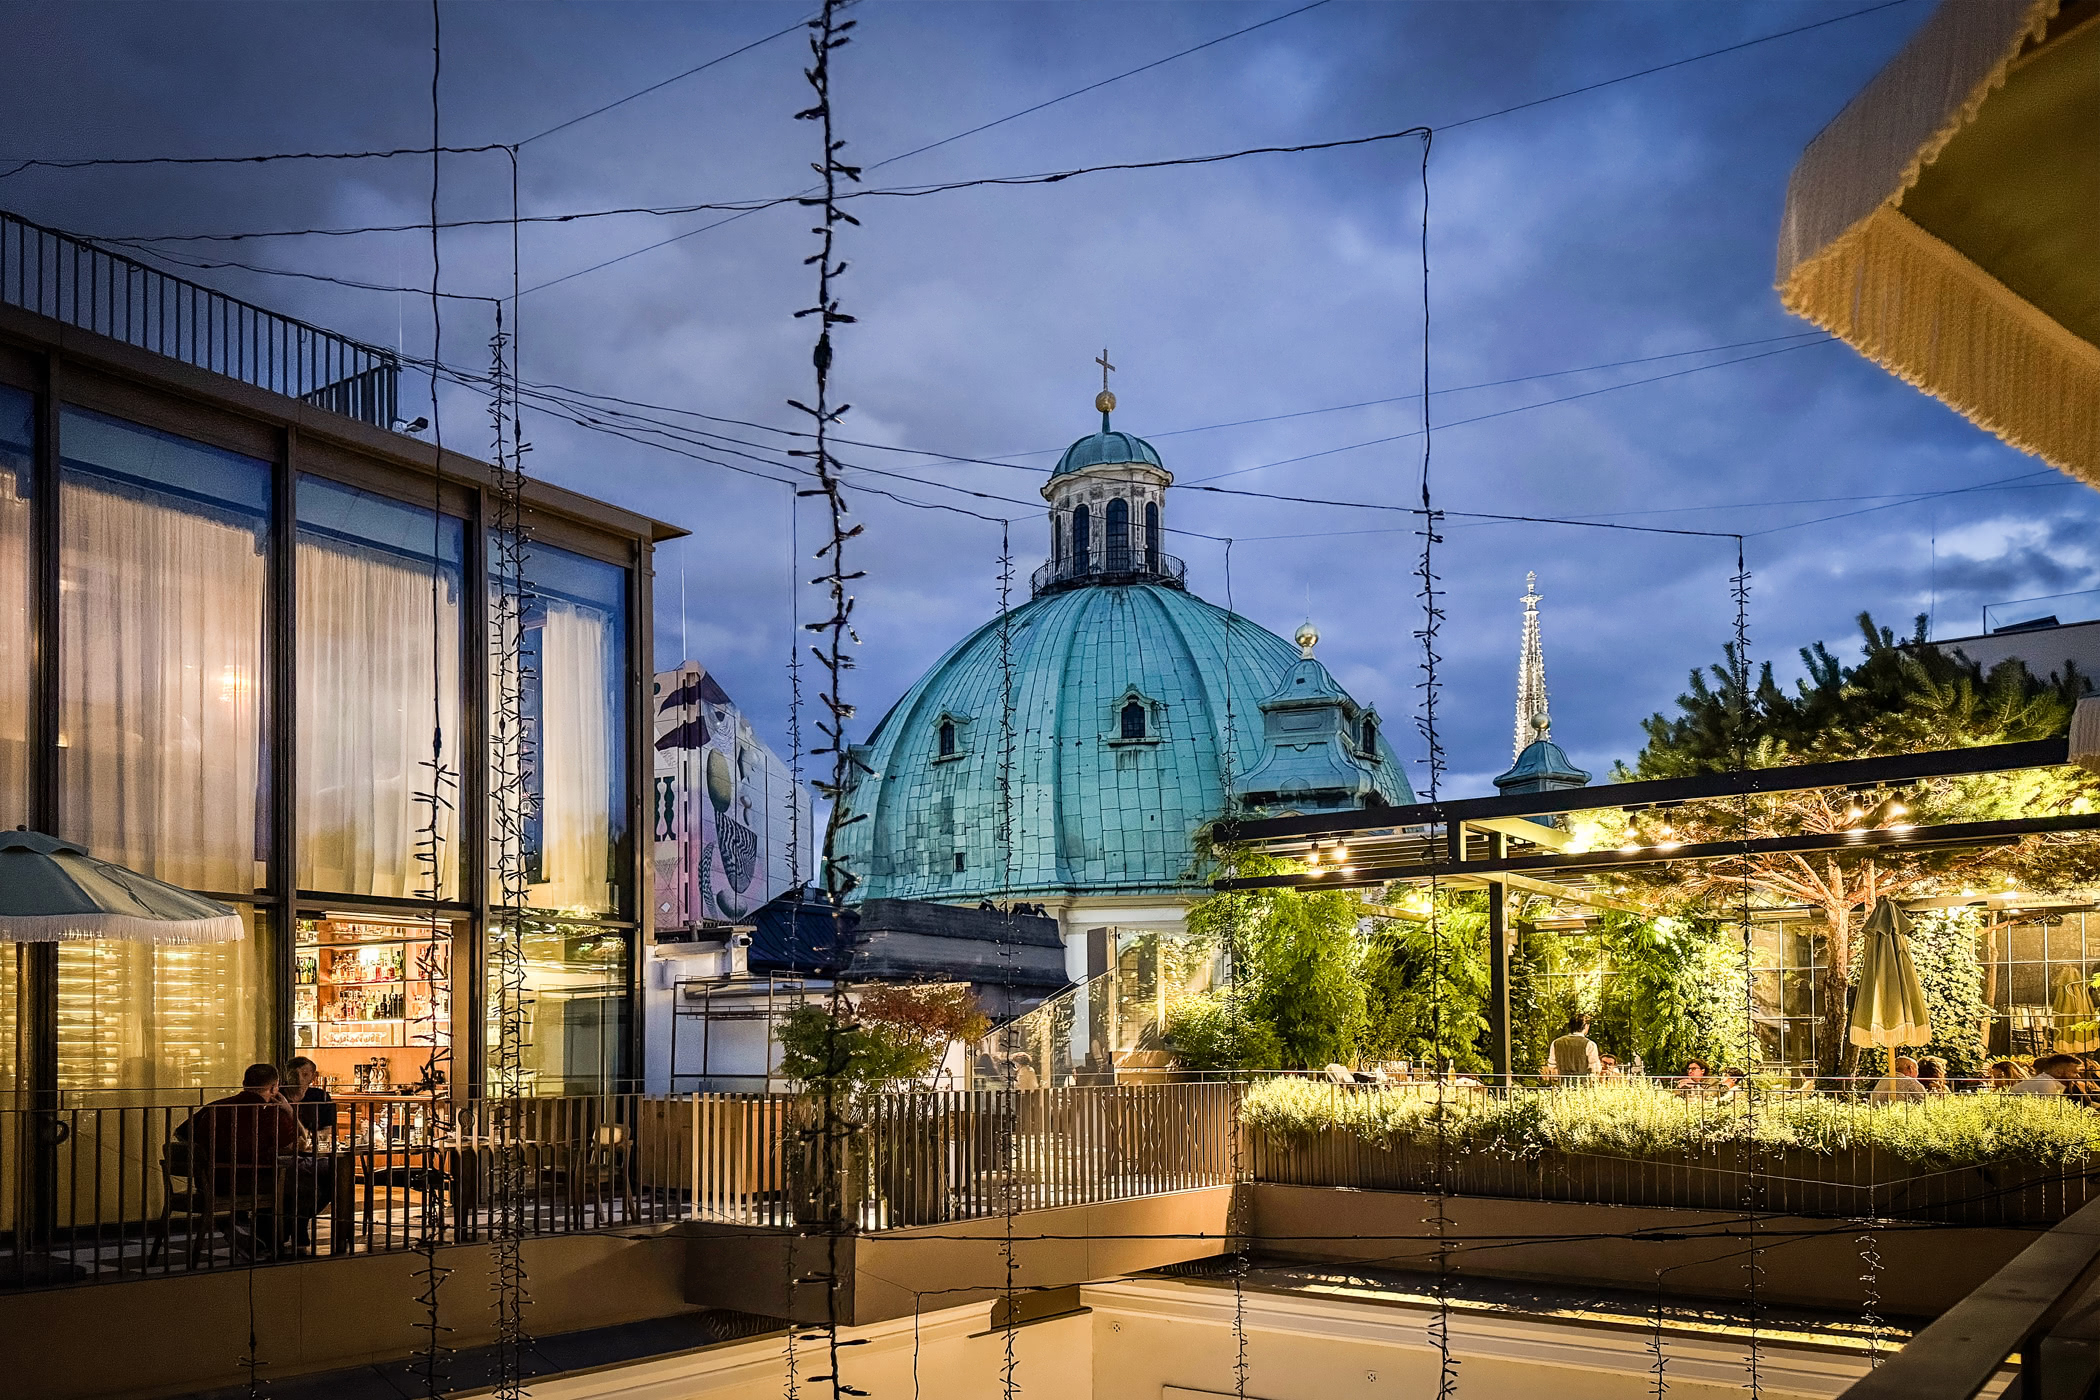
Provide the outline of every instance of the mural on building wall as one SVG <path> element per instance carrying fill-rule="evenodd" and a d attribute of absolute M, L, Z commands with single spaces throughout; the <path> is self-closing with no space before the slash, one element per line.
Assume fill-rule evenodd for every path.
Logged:
<path fill-rule="evenodd" d="M 660 931 L 690 930 L 710 923 L 738 923 L 813 870 L 812 804 L 809 791 L 794 786 L 785 764 L 756 735 L 750 723 L 719 684 L 696 662 L 655 675 L 655 774 L 653 800 L 655 924 Z M 800 857 L 791 864 L 790 792 L 800 817 Z"/>

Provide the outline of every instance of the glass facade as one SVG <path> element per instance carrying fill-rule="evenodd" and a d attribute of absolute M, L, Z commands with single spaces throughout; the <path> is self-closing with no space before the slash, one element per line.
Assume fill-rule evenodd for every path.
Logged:
<path fill-rule="evenodd" d="M 634 1075 L 628 1056 L 630 1004 L 628 988 L 632 938 L 627 930 L 590 924 L 529 920 L 522 944 L 524 980 L 519 1003 L 524 1031 L 517 1093 L 547 1095 L 584 1094 L 617 1091 Z M 496 1056 L 501 1000 L 497 959 L 492 949 L 486 1006 L 491 1085 L 500 1082 Z"/>
<path fill-rule="evenodd" d="M 464 747 L 462 689 L 464 524 L 457 519 L 315 477 L 301 476 L 297 490 L 297 691 L 298 889 L 332 894 L 425 897 L 434 874 L 441 899 L 459 898 L 458 785 Z M 440 754 L 445 781 L 436 782 Z"/>
<path fill-rule="evenodd" d="M 1989 1015 L 1984 1044 L 1988 1057 L 2033 1056 L 2057 1050 L 2087 1053 L 2100 1041 L 2100 1034 L 2080 1027 L 2095 1020 L 2090 980 L 2100 960 L 2100 917 L 2077 911 L 1992 919 L 1979 936 L 1984 1001 Z"/>
<path fill-rule="evenodd" d="M 171 1095 L 169 1091 L 233 1091 L 246 1065 L 271 1058 L 276 939 L 266 916 L 249 906 L 236 906 L 246 925 L 246 936 L 237 942 L 206 945 L 157 945 L 117 940 L 67 942 L 58 947 L 59 1082 L 69 1101 L 86 1107 L 196 1099 L 197 1094 Z"/>
<path fill-rule="evenodd" d="M 56 791 L 55 828 L 101 857 L 236 906 L 248 936 L 220 946 L 81 941 L 26 954 L 56 962 L 56 1021 L 20 1006 L 16 948 L 0 947 L 0 1034 L 11 1048 L 32 1034 L 56 1050 L 59 1089 L 76 1103 L 175 1102 L 237 1084 L 242 1068 L 291 1048 L 368 1059 L 396 1048 L 415 1061 L 482 1013 L 469 942 L 482 940 L 460 851 L 489 838 L 485 814 L 461 801 L 465 778 L 487 772 L 486 738 L 468 707 L 471 681 L 507 641 L 472 625 L 482 604 L 466 520 L 412 500 L 425 485 L 402 473 L 403 499 L 314 474 L 74 405 L 59 406 L 56 490 L 37 495 L 42 407 L 33 394 L 0 385 L 0 822 L 31 824 L 40 781 Z M 629 570 L 535 543 L 511 641 L 521 652 L 529 793 L 522 845 L 529 903 L 549 916 L 527 936 L 527 1087 L 546 1094 L 628 1080 L 633 926 L 632 864 Z M 417 919 L 403 903 L 429 897 L 433 872 L 444 911 L 444 956 L 395 979 L 407 1008 L 393 1019 L 427 1027 L 378 1040 L 389 985 L 366 950 L 346 962 L 320 930 Z M 55 642 L 56 720 L 45 730 L 35 679 L 40 643 Z M 57 605 L 37 589 L 32 556 L 44 529 L 56 536 Z M 273 675 L 290 681 L 291 740 L 275 750 Z M 0 1055 L 0 1094 L 15 1088 L 21 1057 Z M 325 979 L 300 982 L 302 950 L 330 966 Z M 433 751 L 448 770 L 432 826 Z"/>
<path fill-rule="evenodd" d="M 515 818 L 522 835 L 520 855 L 529 906 L 573 917 L 618 917 L 627 914 L 632 838 L 627 810 L 626 571 L 570 552 L 535 544 L 529 552 L 526 594 L 507 610 L 499 580 L 490 580 L 496 606 L 491 632 L 500 637 L 507 626 L 517 627 L 522 670 L 517 682 L 523 726 L 525 807 Z M 492 673 L 491 704 L 500 708 L 506 678 Z"/>
<path fill-rule="evenodd" d="M 187 888 L 219 894 L 247 894 L 267 884 L 267 674 L 264 657 L 270 482 L 269 464 L 70 407 L 61 415 L 59 711 L 60 833 L 87 846 L 94 855 Z"/>

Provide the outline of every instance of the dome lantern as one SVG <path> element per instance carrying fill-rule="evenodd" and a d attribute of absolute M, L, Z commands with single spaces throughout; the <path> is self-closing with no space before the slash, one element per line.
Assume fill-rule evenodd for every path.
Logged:
<path fill-rule="evenodd" d="M 1158 583 L 1175 588 L 1184 587 L 1185 565 L 1163 550 L 1165 490 L 1173 481 L 1157 450 L 1143 439 L 1110 426 L 1117 396 L 1107 387 L 1110 365 L 1105 349 L 1096 362 L 1103 367 L 1103 387 L 1094 402 L 1101 415 L 1101 430 L 1076 440 L 1065 452 L 1041 492 L 1050 505 L 1050 558 L 1032 577 L 1032 591 L 1037 596 L 1067 588 L 1099 584 Z"/>

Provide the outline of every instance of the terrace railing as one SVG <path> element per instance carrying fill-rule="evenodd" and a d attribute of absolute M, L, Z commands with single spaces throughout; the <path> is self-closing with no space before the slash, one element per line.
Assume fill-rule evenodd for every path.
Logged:
<path fill-rule="evenodd" d="M 0 210 L 0 304 L 10 305 L 383 428 L 390 428 L 397 418 L 399 361 L 393 353 L 308 324 L 174 276 L 74 236 Z"/>
<path fill-rule="evenodd" d="M 115 1093 L 56 1111 L 57 1213 L 49 1229 L 30 1229 L 16 1149 L 38 1119 L 26 1109 L 0 1109 L 0 1288 L 43 1287 L 415 1248 L 431 1221 L 442 1244 L 484 1241 L 509 1221 L 530 1237 L 697 1222 L 785 1228 L 817 1218 L 816 1123 L 803 1102 L 784 1095 L 698 1093 L 660 1098 L 631 1094 L 447 1101 L 338 1100 L 335 1122 L 294 1143 L 282 1109 L 265 1105 L 216 1106 L 120 1101 Z M 1212 1083 L 1120 1085 L 1023 1091 L 893 1092 L 855 1108 L 841 1185 L 828 1198 L 848 1203 L 851 1228 L 876 1231 L 1231 1184 L 1237 1087 Z"/>

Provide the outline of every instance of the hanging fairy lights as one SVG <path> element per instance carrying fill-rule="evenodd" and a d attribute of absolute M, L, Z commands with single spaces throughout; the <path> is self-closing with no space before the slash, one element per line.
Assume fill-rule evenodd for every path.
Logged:
<path fill-rule="evenodd" d="M 418 951 L 418 975 L 428 981 L 421 1036 L 426 1046 L 421 1122 L 416 1137 L 422 1149 L 422 1193 L 415 1242 L 423 1343 L 416 1368 L 426 1394 L 433 1400 L 448 1389 L 446 1328 L 439 1311 L 442 1288 L 451 1271 L 438 1260 L 447 1225 L 442 1174 L 437 1169 L 441 1108 L 440 1086 L 446 1061 L 444 1038 L 436 1016 L 440 946 L 449 948 L 449 925 L 442 916 L 444 814 L 455 807 L 456 777 L 446 759 L 441 675 L 444 640 L 441 609 L 444 454 L 437 371 L 430 374 L 432 444 L 431 701 L 432 732 L 425 784 L 416 795 L 420 816 L 415 845 L 420 900 L 428 906 L 430 937 Z M 442 361 L 441 267 L 439 223 L 442 32 L 438 0 L 432 0 L 430 232 L 433 365 Z"/>
<path fill-rule="evenodd" d="M 860 818 L 841 815 L 857 764 L 847 730 L 855 710 L 845 697 L 844 677 L 854 664 L 847 647 L 860 641 L 853 628 L 851 583 L 863 575 L 846 567 L 846 545 L 865 528 L 849 521 L 840 467 L 830 450 L 830 432 L 851 406 L 832 403 L 833 329 L 855 319 L 841 310 L 833 286 L 848 266 L 835 255 L 839 225 L 859 222 L 840 207 L 841 181 L 859 182 L 860 170 L 838 158 L 846 143 L 836 136 L 830 86 L 832 54 L 847 44 L 856 21 L 842 18 L 848 0 L 825 0 L 821 15 L 808 23 L 811 64 L 804 70 L 815 100 L 795 118 L 817 123 L 821 132 L 820 195 L 799 200 L 800 206 L 821 211 L 817 251 L 804 261 L 817 267 L 816 303 L 794 313 L 797 319 L 816 317 L 818 332 L 811 356 L 815 383 L 814 404 L 791 399 L 788 404 L 812 420 L 811 446 L 791 454 L 809 459 L 818 485 L 797 494 L 824 500 L 829 537 L 816 553 L 826 571 L 811 581 L 825 590 L 830 615 L 802 625 L 822 640 L 811 649 L 823 673 L 817 729 L 821 742 L 811 753 L 832 758 L 830 779 L 817 785 L 833 809 L 825 840 L 825 888 L 833 924 L 833 948 L 844 947 L 844 903 L 857 882 L 840 850 L 841 827 Z M 815 1203 L 825 1241 L 824 1270 L 806 1280 L 824 1289 L 826 1318 L 820 1333 L 829 1370 L 811 1380 L 828 1383 L 834 1396 L 866 1394 L 842 1379 L 839 1336 L 840 1247 L 847 1225 L 844 1194 L 852 1132 L 840 1086 L 828 1081 L 820 1090 L 819 1118 L 813 1129 L 818 1185 Z M 826 1027 L 826 1062 L 837 1062 L 838 1038 L 849 1031 L 850 1010 L 841 969 L 833 975 Z"/>

